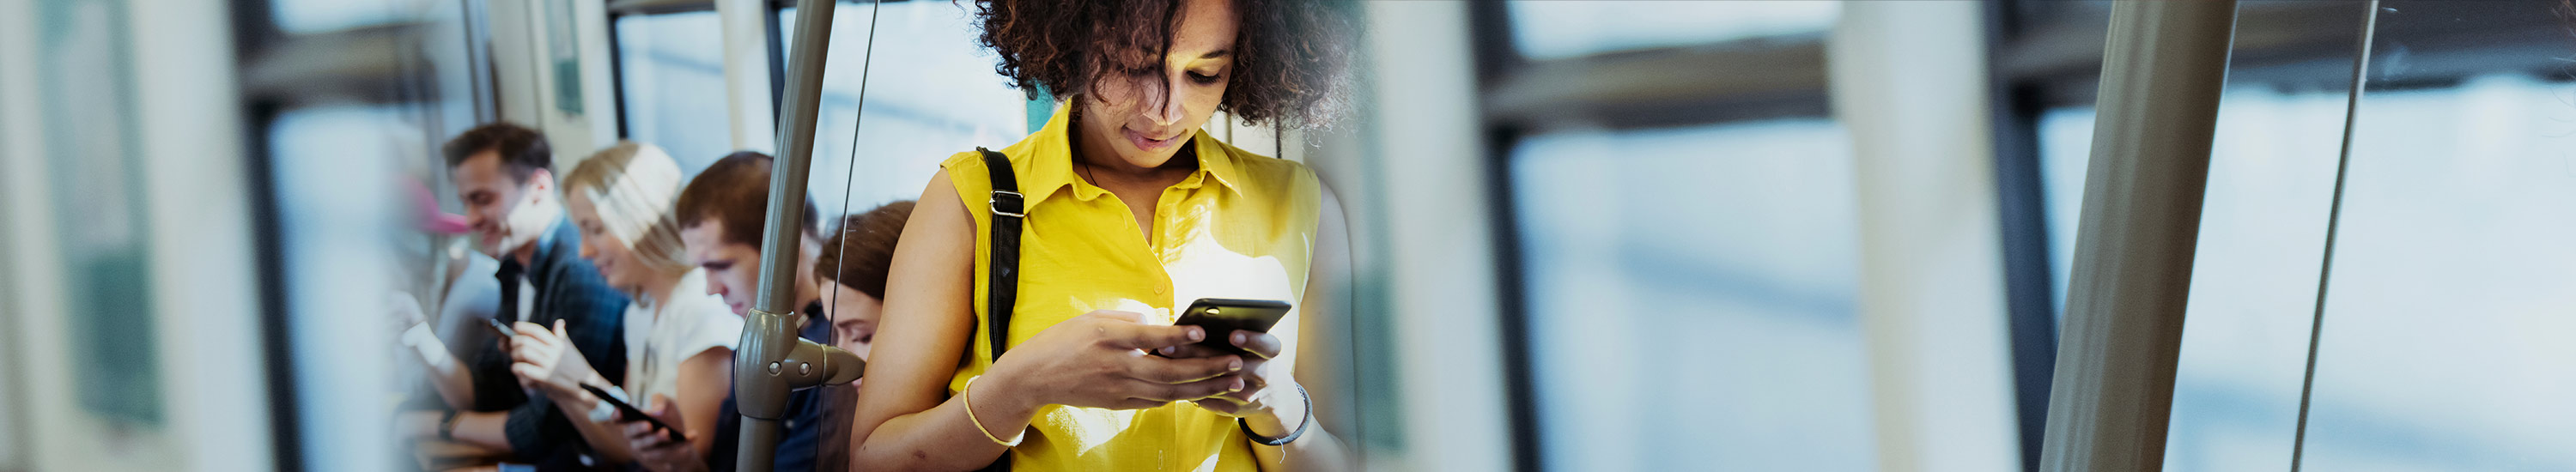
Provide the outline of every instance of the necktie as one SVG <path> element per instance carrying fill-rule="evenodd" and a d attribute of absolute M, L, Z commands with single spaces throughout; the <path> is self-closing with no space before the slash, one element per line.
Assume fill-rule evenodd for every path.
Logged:
<path fill-rule="evenodd" d="M 525 269 L 517 261 L 504 260 L 495 275 L 500 284 L 500 307 L 495 317 L 506 323 L 517 321 L 521 318 L 519 301 L 521 282 Z"/>

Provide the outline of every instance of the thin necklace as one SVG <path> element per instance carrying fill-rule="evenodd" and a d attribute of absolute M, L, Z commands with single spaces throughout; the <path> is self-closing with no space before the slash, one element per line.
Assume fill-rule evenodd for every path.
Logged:
<path fill-rule="evenodd" d="M 1080 132 L 1067 132 L 1068 138 L 1075 153 L 1070 157 L 1081 166 L 1082 176 L 1096 187 L 1102 187 L 1091 169 L 1091 165 L 1078 154 L 1081 148 L 1079 138 Z M 1078 104 L 1079 100 L 1068 100 L 1067 107 L 1072 107 L 1068 112 L 1068 119 L 1077 124 L 1081 123 L 1082 115 L 1081 108 Z"/>

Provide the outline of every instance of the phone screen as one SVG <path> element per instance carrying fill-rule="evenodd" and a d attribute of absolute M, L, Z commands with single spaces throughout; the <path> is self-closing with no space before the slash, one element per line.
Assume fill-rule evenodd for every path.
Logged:
<path fill-rule="evenodd" d="M 516 336 L 515 330 L 509 326 L 509 324 L 496 319 L 486 318 L 487 327 L 503 338 L 507 338 Z"/>

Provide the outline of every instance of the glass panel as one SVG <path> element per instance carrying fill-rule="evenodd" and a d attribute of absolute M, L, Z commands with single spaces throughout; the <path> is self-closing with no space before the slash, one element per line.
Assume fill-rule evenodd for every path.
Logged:
<path fill-rule="evenodd" d="M 916 199 L 943 159 L 978 146 L 998 148 L 1015 142 L 1029 133 L 1027 98 L 994 71 L 992 57 L 975 43 L 978 30 L 969 11 L 962 4 L 936 1 L 838 5 L 835 9 L 809 189 L 823 216 L 863 211 L 888 201 Z M 796 8 L 779 12 L 781 28 L 793 30 Z M 867 93 L 861 96 L 861 73 L 865 72 Z M 871 14 L 877 29 L 869 45 Z"/>
<path fill-rule="evenodd" d="M 1530 382 L 1542 465 L 1549 470 L 1872 470 L 1877 464 L 1866 346 L 1858 317 L 1859 229 L 1851 141 L 1840 124 L 1826 117 L 1795 117 L 1653 129 L 1598 130 L 1559 124 L 1518 140 L 1507 162 L 1521 245 Z M 1520 53 L 1540 60 L 1767 37 L 1822 35 L 1841 12 L 1837 2 L 1519 2 L 1504 5 Z"/>
<path fill-rule="evenodd" d="M 662 146 L 679 164 L 690 176 L 734 149 L 728 124 L 720 24 L 714 11 L 622 16 L 614 18 L 622 89 L 621 106 L 626 119 L 627 139 Z"/>
<path fill-rule="evenodd" d="M 2342 135 L 2348 88 L 2326 88 L 2291 91 L 2240 81 L 2222 98 L 2203 205 L 2168 434 L 2166 469 L 2187 471 L 2279 468 L 2286 464 L 2294 444 L 2297 411 L 2334 166 Z"/>
<path fill-rule="evenodd" d="M 1759 0 L 1689 2 L 1616 0 L 1558 1 L 1522 1 L 1507 3 L 1514 41 L 1524 56 L 1534 59 L 1553 59 L 1644 48 L 1713 43 L 1760 37 L 1817 34 L 1830 28 L 1840 9 L 1839 2 Z"/>
<path fill-rule="evenodd" d="M 2576 107 L 2576 86 L 2566 82 L 2570 47 L 2561 2 L 2391 2 L 2379 14 L 2368 91 L 2359 105 L 2319 351 L 2304 464 L 2307 470 L 2576 470 L 2576 445 L 2566 426 L 2576 422 L 2576 343 L 2576 315 L 2576 243 Z"/>
<path fill-rule="evenodd" d="M 1514 153 L 1511 173 L 1524 247 L 1531 359 L 1544 459 L 1550 470 L 1868 470 L 1874 467 L 1865 353 L 1856 313 L 1857 228 L 1849 144 L 1841 128 L 1829 119 L 1808 118 L 1663 130 L 1549 134 L 1523 140 Z"/>

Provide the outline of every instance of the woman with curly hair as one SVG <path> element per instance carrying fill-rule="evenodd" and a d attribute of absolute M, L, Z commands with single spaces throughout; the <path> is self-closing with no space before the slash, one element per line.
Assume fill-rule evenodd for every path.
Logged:
<path fill-rule="evenodd" d="M 1342 469 L 1352 465 L 1344 448 L 1311 414 L 1316 400 L 1297 380 L 1327 374 L 1296 363 L 1299 325 L 1328 314 L 1303 307 L 1332 305 L 1308 294 L 1309 262 L 1346 258 L 1336 201 L 1302 164 L 1252 154 L 1199 131 L 1218 110 L 1257 124 L 1318 125 L 1335 110 L 1348 52 L 1348 5 L 1298 0 L 983 0 L 975 2 L 983 43 L 1000 57 L 997 71 L 1024 89 L 1040 87 L 1066 97 L 1046 126 L 989 159 L 981 152 L 962 152 L 945 161 L 924 190 L 896 249 L 884 309 L 853 427 L 853 466 L 864 470 L 963 470 L 1000 466 L 1021 470 L 1248 470 Z M 1267 333 L 1172 325 L 1179 309 L 1200 298 L 1283 300 L 1300 307 Z M 996 223 L 1019 229 L 1015 244 L 994 245 Z M 993 273 L 996 255 L 1016 256 L 1015 272 Z M 1193 345 L 1204 339 L 1241 350 L 1220 350 Z M 1017 282 L 994 287 L 995 274 Z M 987 163 L 1007 164 L 1008 177 Z"/>

